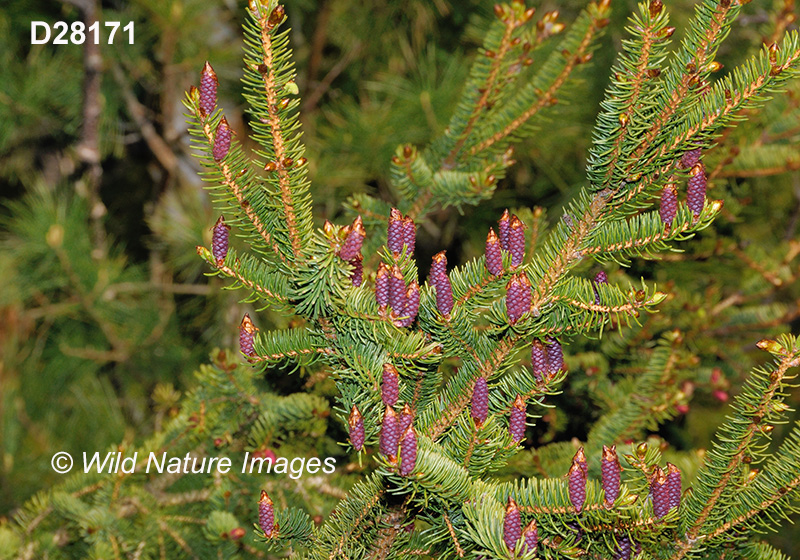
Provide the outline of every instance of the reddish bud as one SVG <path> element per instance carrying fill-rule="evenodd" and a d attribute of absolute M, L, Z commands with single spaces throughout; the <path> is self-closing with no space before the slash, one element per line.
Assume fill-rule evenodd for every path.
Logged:
<path fill-rule="evenodd" d="M 275 529 L 273 503 L 272 501 L 264 490 L 262 490 L 259 502 L 259 525 L 267 538 L 272 537 Z"/>
<path fill-rule="evenodd" d="M 212 152 L 213 159 L 218 162 L 222 161 L 227 156 L 231 142 L 231 131 L 225 117 L 223 116 L 216 130 Z"/>
<path fill-rule="evenodd" d="M 383 403 L 387 406 L 391 407 L 396 404 L 399 394 L 399 372 L 393 364 L 389 363 L 385 363 L 383 367 L 381 387 L 381 395 Z"/>
<path fill-rule="evenodd" d="M 210 64 L 206 61 L 202 71 L 199 90 L 199 104 L 201 115 L 206 116 L 210 115 L 214 110 L 216 106 L 218 81 L 216 74 Z"/>
<path fill-rule="evenodd" d="M 518 442 L 524 439 L 526 428 L 526 412 L 527 406 L 521 395 L 518 394 L 512 405 L 509 423 L 509 433 L 513 441 Z"/>
<path fill-rule="evenodd" d="M 608 447 L 603 445 L 602 462 L 601 460 L 602 485 L 604 492 L 606 505 L 610 507 L 619 496 L 620 486 L 620 477 L 621 467 L 617 455 L 615 446 Z"/>
<path fill-rule="evenodd" d="M 521 517 L 518 505 L 510 496 L 506 507 L 503 525 L 503 540 L 509 551 L 514 551 L 516 544 L 520 538 L 522 533 L 521 524 Z"/>
<path fill-rule="evenodd" d="M 258 329 L 254 325 L 249 316 L 249 314 L 245 314 L 239 327 L 240 335 L 239 339 L 240 347 L 240 351 L 245 355 L 252 358 L 255 354 L 254 345 L 254 336 Z"/>
<path fill-rule="evenodd" d="M 491 227 L 487 237 L 485 248 L 486 267 L 490 274 L 497 276 L 502 275 L 503 271 L 502 257 L 500 241 L 492 228 Z"/>
<path fill-rule="evenodd" d="M 212 229 L 212 255 L 215 259 L 218 266 L 222 266 L 223 263 L 228 252 L 229 244 L 229 238 L 230 226 L 225 223 L 223 216 L 220 216 L 218 220 Z"/>
<path fill-rule="evenodd" d="M 399 474 L 402 476 L 408 476 L 412 472 L 416 465 L 417 453 L 417 440 L 415 431 L 413 426 L 409 426 L 404 432 L 400 441 L 399 455 L 400 459 Z"/>
<path fill-rule="evenodd" d="M 353 406 L 350 413 L 348 420 L 350 441 L 356 451 L 362 451 L 365 439 L 365 435 L 363 419 L 359 411 L 356 406 Z"/>
<path fill-rule="evenodd" d="M 477 425 L 480 426 L 484 423 L 488 415 L 488 386 L 485 378 L 481 376 L 477 380 L 474 386 L 471 405 L 471 415 Z"/>
<path fill-rule="evenodd" d="M 236 527 L 229 532 L 228 535 L 231 540 L 238 541 L 246 535 L 246 531 L 240 527 Z"/>

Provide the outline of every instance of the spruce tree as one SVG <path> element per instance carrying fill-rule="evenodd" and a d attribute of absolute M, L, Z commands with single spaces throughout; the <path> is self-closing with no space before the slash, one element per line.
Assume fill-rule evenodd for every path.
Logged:
<path fill-rule="evenodd" d="M 588 265 L 656 258 L 708 228 L 723 210 L 723 201 L 708 197 L 709 166 L 704 163 L 723 133 L 798 75 L 800 38 L 791 31 L 719 80 L 716 54 L 742 7 L 731 0 L 701 1 L 680 45 L 673 45 L 668 11 L 659 0 L 640 5 L 633 16 L 593 132 L 584 188 L 548 228 L 540 212 L 510 208 L 486 234 L 485 256 L 456 264 L 437 252 L 429 266 L 416 258 L 416 234 L 438 208 L 476 206 L 489 199 L 514 161 L 514 145 L 536 132 L 579 66 L 588 63 L 609 18 L 609 2 L 592 3 L 567 27 L 553 11 L 540 16 L 520 2 L 499 5 L 446 130 L 427 147 L 400 145 L 391 161 L 392 202 L 361 194 L 349 198 L 347 222 L 315 224 L 285 12 L 275 0 L 251 1 L 245 26 L 245 87 L 256 151 L 246 152 L 216 102 L 214 69 L 207 63 L 185 101 L 193 137 L 220 217 L 213 227 L 212 245 L 196 249 L 209 268 L 257 308 L 279 309 L 292 317 L 293 328 L 271 331 L 260 328 L 257 314 L 244 316 L 239 329 L 239 355 L 218 349 L 166 426 L 141 445 L 113 449 L 127 456 L 164 450 L 196 457 L 250 453 L 279 462 L 265 442 L 284 437 L 281 458 L 323 456 L 336 447 L 325 425 L 337 423 L 355 472 L 296 477 L 296 486 L 236 474 L 210 477 L 80 474 L 32 499 L 0 533 L 0 550 L 13 557 L 171 558 L 262 557 L 265 550 L 314 558 L 783 558 L 760 537 L 794 512 L 800 497 L 800 426 L 793 426 L 778 444 L 769 435 L 789 417 L 788 392 L 795 384 L 800 345 L 792 335 L 761 339 L 757 345 L 771 360 L 753 369 L 707 453 L 670 453 L 645 435 L 679 412 L 694 365 L 679 327 L 652 334 L 641 326 L 670 296 L 649 283 L 624 285 L 602 271 L 587 273 Z M 528 424 L 544 414 L 571 375 L 570 348 L 603 333 L 607 352 L 631 351 L 637 376 L 605 387 L 614 400 L 580 443 L 560 442 L 524 451 Z M 334 404 L 312 394 L 279 395 L 260 384 L 288 364 L 328 378 L 336 385 Z M 231 247 L 229 234 L 243 238 L 247 250 Z M 640 337 L 620 335 L 626 326 Z"/>

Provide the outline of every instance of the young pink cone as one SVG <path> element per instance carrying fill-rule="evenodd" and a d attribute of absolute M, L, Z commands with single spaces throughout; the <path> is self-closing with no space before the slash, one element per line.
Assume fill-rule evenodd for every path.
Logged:
<path fill-rule="evenodd" d="M 339 252 L 339 257 L 346 261 L 350 261 L 356 258 L 360 253 L 364 238 L 365 238 L 366 234 L 361 217 L 357 216 L 350 228 L 343 244 Z"/>
<path fill-rule="evenodd" d="M 225 223 L 223 216 L 220 216 L 212 230 L 212 254 L 218 266 L 222 266 L 229 249 L 229 234 L 231 227 Z"/>
<path fill-rule="evenodd" d="M 254 325 L 249 316 L 249 314 L 245 314 L 239 328 L 240 334 L 239 338 L 240 350 L 245 356 L 252 357 L 255 355 L 254 344 L 254 336 L 258 329 Z"/>
<path fill-rule="evenodd" d="M 409 426 L 404 432 L 400 441 L 399 455 L 400 461 L 399 474 L 402 476 L 408 476 L 414 469 L 416 465 L 417 453 L 417 440 L 415 431 L 413 426 Z"/>
<path fill-rule="evenodd" d="M 705 204 L 706 197 L 707 179 L 704 168 L 703 163 L 698 163 L 693 167 L 688 181 L 687 200 L 687 207 L 691 210 L 695 217 L 701 213 Z"/>
<path fill-rule="evenodd" d="M 431 284 L 435 286 L 434 281 L 439 273 L 447 275 L 447 264 L 446 251 L 441 251 L 433 256 L 430 270 L 429 277 Z"/>
<path fill-rule="evenodd" d="M 348 420 L 350 441 L 356 451 L 361 451 L 363 448 L 365 437 L 364 425 L 362 416 L 356 406 L 353 406 L 350 414 Z"/>
<path fill-rule="evenodd" d="M 412 280 L 406 291 L 405 298 L 405 307 L 402 313 L 404 318 L 395 324 L 401 327 L 407 327 L 411 325 L 418 314 L 420 299 L 420 295 L 418 282 L 416 280 Z"/>
<path fill-rule="evenodd" d="M 264 490 L 262 490 L 259 502 L 259 525 L 267 538 L 272 537 L 275 529 L 274 520 L 274 514 L 273 503 L 272 501 Z"/>
<path fill-rule="evenodd" d="M 398 417 L 398 433 L 404 434 L 409 427 L 413 423 L 414 415 L 413 411 L 408 403 L 406 403 L 400 413 Z"/>
<path fill-rule="evenodd" d="M 569 471 L 568 476 L 569 496 L 572 504 L 579 513 L 582 509 L 586 498 L 586 476 L 580 464 L 573 463 Z"/>
<path fill-rule="evenodd" d="M 509 433 L 513 441 L 518 442 L 524 439 L 526 428 L 526 414 L 527 406 L 521 395 L 518 394 L 512 405 L 509 423 Z"/>
<path fill-rule="evenodd" d="M 617 538 L 617 551 L 615 556 L 615 560 L 630 560 L 631 556 L 632 546 L 631 538 L 626 535 L 622 535 Z"/>
<path fill-rule="evenodd" d="M 599 271 L 594 278 L 593 287 L 595 295 L 595 304 L 600 305 L 601 301 L 599 292 L 597 288 L 598 284 L 607 284 L 608 282 L 607 275 L 605 271 Z"/>
<path fill-rule="evenodd" d="M 379 264 L 376 276 L 376 289 L 375 287 L 376 302 L 383 311 L 389 303 L 390 281 L 390 272 L 388 266 L 382 262 Z"/>
<path fill-rule="evenodd" d="M 549 376 L 549 370 L 547 352 L 545 345 L 540 340 L 534 340 L 532 345 L 531 356 L 531 361 L 534 377 L 537 382 L 541 382 L 545 376 Z"/>
<path fill-rule="evenodd" d="M 700 160 L 702 154 L 700 148 L 695 148 L 688 151 L 683 154 L 680 159 L 680 167 L 687 169 L 694 167 Z"/>
<path fill-rule="evenodd" d="M 525 528 L 522 535 L 524 540 L 524 545 L 523 552 L 528 553 L 535 552 L 538 545 L 538 528 L 535 520 L 531 520 L 529 524 Z"/>
<path fill-rule="evenodd" d="M 354 287 L 358 287 L 362 284 L 363 280 L 363 257 L 360 253 L 355 258 L 349 261 L 349 262 L 354 268 L 350 276 L 351 282 Z"/>
<path fill-rule="evenodd" d="M 615 446 L 608 447 L 604 445 L 603 448 L 601 464 L 602 480 L 602 486 L 604 491 L 605 503 L 609 507 L 614 503 L 619 495 L 620 489 L 620 479 L 621 467 L 617 455 Z"/>
<path fill-rule="evenodd" d="M 471 408 L 471 415 L 477 425 L 480 426 L 484 423 L 488 415 L 488 388 L 486 379 L 482 376 L 477 379 L 473 389 Z"/>
<path fill-rule="evenodd" d="M 513 324 L 517 322 L 523 315 L 529 311 L 531 303 L 531 284 L 525 274 L 518 274 L 513 276 L 507 285 L 506 304 L 507 312 L 509 323 Z"/>
<path fill-rule="evenodd" d="M 391 407 L 387 406 L 385 412 L 382 424 L 380 436 L 380 442 L 379 446 L 381 454 L 388 457 L 394 457 L 396 453 L 400 435 L 397 415 Z"/>
<path fill-rule="evenodd" d="M 656 467 L 656 473 L 652 480 L 650 485 L 652 497 L 654 513 L 657 519 L 664 517 L 668 512 L 670 508 L 669 499 L 669 495 L 666 475 L 660 467 Z"/>
<path fill-rule="evenodd" d="M 511 265 L 514 267 L 518 266 L 523 262 L 525 251 L 525 240 L 524 225 L 516 215 L 512 215 L 510 221 L 507 241 L 508 249 L 512 257 Z"/>
<path fill-rule="evenodd" d="M 433 279 L 433 284 L 436 291 L 436 298 L 437 308 L 444 317 L 448 317 L 452 310 L 454 303 L 452 292 L 452 287 L 448 276 L 444 273 L 439 272 Z"/>
<path fill-rule="evenodd" d="M 392 208 L 390 213 L 387 238 L 387 247 L 394 254 L 399 255 L 402 251 L 404 240 L 404 231 L 403 216 L 399 210 L 395 208 Z"/>
<path fill-rule="evenodd" d="M 212 114 L 216 106 L 217 97 L 218 79 L 211 65 L 206 61 L 202 71 L 199 90 L 199 106 L 201 111 L 201 115 L 205 117 Z"/>
<path fill-rule="evenodd" d="M 677 196 L 677 192 L 674 186 L 670 184 L 664 187 L 661 194 L 659 212 L 662 222 L 667 225 L 671 225 L 676 217 L 678 204 Z"/>
<path fill-rule="evenodd" d="M 667 463 L 667 494 L 669 506 L 669 510 L 680 507 L 682 489 L 681 472 L 678 467 L 671 463 Z"/>
<path fill-rule="evenodd" d="M 230 148 L 231 140 L 231 131 L 225 117 L 223 116 L 220 121 L 215 134 L 212 152 L 213 159 L 218 162 L 222 161 L 227 155 Z"/>
<path fill-rule="evenodd" d="M 517 543 L 522 534 L 520 510 L 516 502 L 509 496 L 506 508 L 503 523 L 503 540 L 509 551 L 514 551 Z"/>
<path fill-rule="evenodd" d="M 510 226 L 510 214 L 507 208 L 498 223 L 498 235 L 502 249 L 509 250 L 508 243 L 509 232 Z"/>
<path fill-rule="evenodd" d="M 554 375 L 560 372 L 564 368 L 563 350 L 561 345 L 554 337 L 547 337 L 546 340 L 547 345 L 548 367 L 550 375 Z"/>
<path fill-rule="evenodd" d="M 416 226 L 413 220 L 409 217 L 404 217 L 402 223 L 402 233 L 403 241 L 408 248 L 408 254 L 413 255 L 415 250 Z"/>
<path fill-rule="evenodd" d="M 392 407 L 396 404 L 399 394 L 399 372 L 393 364 L 389 363 L 385 363 L 383 366 L 381 388 L 381 395 L 383 403 L 387 406 Z"/>
<path fill-rule="evenodd" d="M 400 268 L 397 264 L 392 266 L 390 278 L 389 279 L 389 304 L 392 309 L 394 316 L 398 316 L 402 313 L 406 303 L 406 288 L 405 281 Z"/>
<path fill-rule="evenodd" d="M 485 248 L 486 267 L 490 274 L 495 276 L 499 276 L 503 274 L 502 253 L 499 239 L 491 227 L 487 237 Z"/>

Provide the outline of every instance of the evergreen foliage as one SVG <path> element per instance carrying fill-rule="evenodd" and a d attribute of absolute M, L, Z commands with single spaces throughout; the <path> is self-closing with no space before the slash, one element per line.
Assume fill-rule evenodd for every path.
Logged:
<path fill-rule="evenodd" d="M 705 456 L 667 450 L 646 434 L 679 414 L 696 375 L 689 337 L 700 324 L 659 324 L 653 312 L 678 297 L 646 280 L 634 283 L 620 271 L 601 284 L 585 273 L 588 262 L 630 264 L 657 258 L 708 228 L 724 211 L 722 201 L 706 200 L 698 213 L 682 203 L 667 223 L 658 207 L 664 187 L 686 184 L 691 173 L 679 160 L 699 146 L 705 155 L 738 122 L 799 74 L 800 37 L 792 30 L 721 79 L 712 81 L 718 51 L 742 7 L 728 0 L 700 2 L 679 47 L 672 50 L 668 14 L 659 0 L 638 6 L 597 119 L 585 185 L 549 228 L 540 209 L 517 212 L 526 229 L 525 242 L 504 245 L 501 271 L 479 256 L 437 272 L 425 284 L 408 242 L 400 252 L 385 247 L 392 205 L 361 192 L 346 203 L 356 221 L 315 224 L 305 148 L 299 130 L 299 101 L 284 8 L 274 0 L 251 1 L 245 26 L 244 88 L 252 126 L 252 151 L 235 134 L 227 147 L 228 121 L 192 88 L 185 98 L 191 132 L 215 205 L 240 241 L 220 256 L 216 247 L 196 247 L 209 269 L 256 310 L 278 310 L 293 318 L 284 330 L 243 326 L 243 355 L 217 349 L 181 402 L 170 386 L 160 385 L 155 398 L 167 418 L 148 441 L 111 448 L 121 457 L 166 452 L 199 461 L 223 454 L 268 457 L 281 444 L 276 473 L 294 475 L 294 459 L 350 454 L 359 461 L 320 476 L 292 476 L 295 486 L 241 474 L 197 476 L 110 473 L 74 474 L 58 487 L 37 494 L 0 529 L 0 552 L 7 557 L 164 558 L 263 557 L 266 551 L 314 558 L 665 558 L 783 558 L 759 536 L 796 512 L 800 496 L 800 425 L 791 424 L 789 398 L 800 362 L 800 342 L 788 333 L 759 341 L 773 362 L 753 368 Z M 390 163 L 391 190 L 397 209 L 421 226 L 431 224 L 438 208 L 476 206 L 489 199 L 513 162 L 513 146 L 534 134 L 580 66 L 588 63 L 611 13 L 609 3 L 603 0 L 585 8 L 567 29 L 552 11 L 538 18 L 519 1 L 498 6 L 447 128 L 425 148 L 400 145 Z M 577 367 L 598 369 L 596 380 L 583 380 L 606 401 L 583 443 L 557 442 L 530 450 L 510 425 L 515 414 L 531 419 L 546 416 Z M 739 297 L 755 302 L 728 315 L 718 290 L 711 320 L 723 346 L 726 330 L 770 325 L 790 312 L 785 306 L 764 307 L 764 282 L 775 288 L 796 277 L 792 270 L 765 270 L 751 248 L 734 248 L 758 275 Z M 119 309 L 94 306 L 102 278 L 74 275 L 62 261 L 62 274 L 37 279 L 36 284 L 72 285 L 84 310 L 117 350 L 112 336 L 127 317 Z M 91 252 L 88 237 L 66 244 L 62 237 L 86 230 L 69 223 L 86 221 L 80 204 L 60 209 L 52 203 L 62 229 L 50 227 L 40 254 L 23 256 L 46 264 L 55 257 L 73 265 Z M 267 386 L 293 367 L 330 379 L 335 387 L 334 405 L 312 393 L 279 394 Z M 620 449 L 621 483 L 617 497 L 607 501 L 601 478 L 601 451 L 614 444 Z M 385 364 L 393 364 L 399 376 L 399 403 L 387 408 L 380 395 Z M 344 433 L 354 407 L 363 417 L 363 449 L 357 452 L 328 423 Z M 389 308 L 375 298 L 378 262 L 393 272 Z M 488 414 L 477 422 L 470 409 L 477 380 L 488 388 Z M 395 443 L 378 453 L 384 421 L 395 413 L 400 427 Z M 635 376 L 610 377 L 606 362 L 624 355 Z M 542 346 L 549 368 L 534 373 L 529 358 L 533 343 Z M 364 283 L 352 282 L 354 246 L 364 255 Z M 680 467 L 685 494 L 668 479 L 667 459 Z M 21 210 L 17 229 L 45 230 Z M 800 251 L 789 241 L 776 250 L 789 252 L 786 269 Z M 261 489 L 267 492 L 270 513 L 257 514 Z M 769 441 L 782 422 L 791 425 L 778 443 Z M 407 300 L 419 284 L 419 312 Z M 367 239 L 352 240 L 363 219 Z M 723 382 L 711 371 L 707 382 L 719 390 Z M 577 350 L 598 345 L 604 358 Z M 127 333 L 134 345 L 148 334 Z M 126 272 L 120 263 L 107 274 Z"/>

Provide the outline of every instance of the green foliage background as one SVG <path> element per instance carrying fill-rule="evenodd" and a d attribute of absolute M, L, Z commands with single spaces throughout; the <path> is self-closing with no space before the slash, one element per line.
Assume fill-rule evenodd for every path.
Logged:
<path fill-rule="evenodd" d="M 241 8 L 236 2 L 195 0 L 138 0 L 103 3 L 103 20 L 135 23 L 136 44 L 103 45 L 101 144 L 103 172 L 100 195 L 104 208 L 90 208 L 86 177 L 75 149 L 81 132 L 82 66 L 80 46 L 30 46 L 30 21 L 77 21 L 79 12 L 68 3 L 15 0 L 0 10 L 0 302 L 0 454 L 0 512 L 11 512 L 35 492 L 60 481 L 48 463 L 52 452 L 102 450 L 120 441 L 139 443 L 174 412 L 180 394 L 193 386 L 193 374 L 214 347 L 234 347 L 238 322 L 248 308 L 205 271 L 194 245 L 208 245 L 214 216 L 189 151 L 181 102 L 183 92 L 198 81 L 203 61 L 211 60 L 220 79 L 220 102 L 235 130 L 245 128 L 240 82 Z M 600 341 L 577 341 L 566 350 L 571 376 L 554 409 L 528 433 L 528 444 L 585 438 L 594 419 L 615 406 L 613 383 L 639 373 L 623 367 L 633 361 L 618 352 L 631 337 L 647 345 L 668 330 L 680 329 L 688 349 L 684 358 L 693 375 L 682 388 L 690 410 L 660 429 L 664 444 L 678 450 L 703 449 L 726 410 L 719 398 L 734 392 L 746 372 L 763 358 L 754 345 L 758 339 L 800 328 L 799 268 L 800 168 L 800 90 L 796 88 L 725 138 L 705 159 L 709 171 L 718 168 L 708 196 L 725 201 L 725 212 L 713 227 L 657 264 L 633 261 L 626 270 L 611 262 L 605 267 L 613 281 L 652 279 L 671 296 L 657 315 L 642 318 L 642 326 L 608 334 Z M 391 201 L 387 178 L 390 158 L 399 144 L 424 145 L 443 131 L 492 10 L 491 1 L 380 0 L 367 9 L 354 0 L 287 1 L 303 105 L 302 116 L 317 219 L 345 223 L 343 204 L 351 194 L 366 192 Z M 562 96 L 546 130 L 516 149 L 516 163 L 492 200 L 461 214 L 452 209 L 440 211 L 419 229 L 418 260 L 424 278 L 432 254 L 446 248 L 452 264 L 482 253 L 486 230 L 506 208 L 547 208 L 537 219 L 555 222 L 584 179 L 586 153 L 594 120 L 633 3 L 615 2 L 612 23 L 592 61 L 580 69 L 581 83 Z M 796 8 L 783 2 L 756 1 L 747 6 L 719 58 L 728 69 L 756 49 L 773 31 L 776 14 Z M 331 396 L 332 384 L 308 378 L 302 369 L 298 375 L 269 374 L 269 389 L 283 395 L 308 387 L 323 399 Z M 343 439 L 343 427 L 330 422 L 327 434 L 308 444 L 348 460 L 334 442 Z M 557 8 L 563 20 L 571 22 L 581 5 L 572 0 L 537 5 L 538 14 Z M 683 0 L 667 4 L 679 31 L 691 9 Z M 265 328 L 285 326 L 287 319 L 270 310 L 257 313 Z M 800 538 L 790 531 L 772 539 L 783 551 L 792 552 Z M 521 453 L 506 474 L 529 473 L 533 459 Z M 91 223 L 101 223 L 107 250 L 97 251 Z"/>

